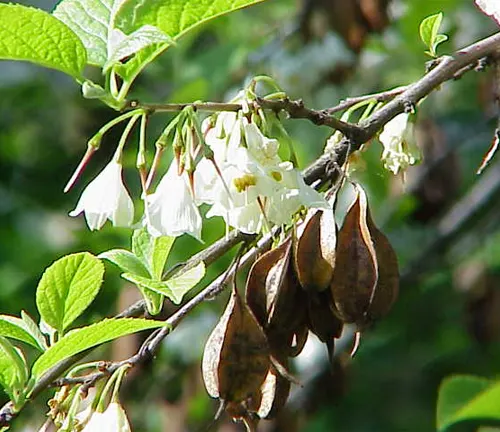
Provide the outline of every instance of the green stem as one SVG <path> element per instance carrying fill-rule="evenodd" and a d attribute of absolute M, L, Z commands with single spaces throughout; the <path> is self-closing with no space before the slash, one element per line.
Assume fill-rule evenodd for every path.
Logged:
<path fill-rule="evenodd" d="M 124 146 L 129 135 L 132 129 L 137 121 L 144 113 L 142 110 L 140 113 L 134 115 L 129 121 L 123 132 L 121 137 L 117 148 L 113 158 L 117 163 L 121 163 L 121 159 Z"/>
<path fill-rule="evenodd" d="M 131 117 L 139 115 L 145 113 L 145 110 L 142 108 L 138 108 L 127 112 L 119 116 L 107 123 L 102 127 L 98 131 L 88 142 L 100 141 L 103 135 L 116 125 L 125 120 Z"/>
<path fill-rule="evenodd" d="M 112 395 L 111 396 L 111 401 L 114 402 L 118 402 L 118 392 L 124 377 L 126 373 L 131 366 L 130 364 L 125 364 L 125 365 L 119 368 L 116 373 L 117 375 Z"/>

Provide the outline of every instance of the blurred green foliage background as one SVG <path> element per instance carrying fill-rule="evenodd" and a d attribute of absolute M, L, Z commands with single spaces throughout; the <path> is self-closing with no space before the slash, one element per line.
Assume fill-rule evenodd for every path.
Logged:
<path fill-rule="evenodd" d="M 445 84 L 418 108 L 417 135 L 425 158 L 422 165 L 409 170 L 406 181 L 385 171 L 380 162 L 381 147 L 375 140 L 362 155 L 357 176 L 367 188 L 375 217 L 392 241 L 398 254 L 403 275 L 400 298 L 388 317 L 363 336 L 360 350 L 353 360 L 340 353 L 333 375 L 327 368 L 326 353 L 311 343 L 295 368 L 305 387 L 295 387 L 287 408 L 276 421 L 263 422 L 262 431 L 418 432 L 434 430 L 437 390 L 442 378 L 454 373 L 471 373 L 493 378 L 500 370 L 500 236 L 498 212 L 500 177 L 497 161 L 479 178 L 474 174 L 490 144 L 495 125 L 494 77 L 490 71 L 469 73 L 459 80 Z M 420 20 L 441 10 L 445 15 L 443 29 L 451 38 L 438 49 L 440 54 L 451 52 L 498 30 L 494 23 L 476 9 L 472 0 L 413 0 L 371 1 L 375 11 L 361 19 L 349 10 L 358 3 L 341 0 L 272 0 L 215 20 L 190 34 L 147 69 L 134 86 L 132 97 L 145 102 L 187 102 L 198 100 L 224 101 L 255 74 L 268 74 L 276 78 L 291 98 L 303 98 L 307 105 L 318 109 L 336 105 L 342 98 L 380 91 L 413 82 L 425 73 L 425 48 L 417 35 Z M 106 227 L 99 232 L 89 233 L 82 218 L 68 217 L 86 183 L 102 169 L 113 153 L 120 131 L 109 134 L 74 190 L 65 195 L 62 190 L 85 149 L 87 139 L 115 114 L 100 103 L 83 99 L 77 86 L 62 74 L 23 63 L 0 62 L 0 312 L 16 314 L 23 308 L 37 319 L 34 302 L 35 287 L 45 267 L 66 253 L 88 250 L 96 254 L 109 249 L 128 246 L 131 230 Z M 159 357 L 131 375 L 121 395 L 135 430 L 147 432 L 200 430 L 211 421 L 217 406 L 206 393 L 200 379 L 200 359 L 205 339 L 225 304 L 226 295 L 197 309 L 165 342 Z M 79 324 L 115 313 L 138 298 L 133 288 L 123 283 L 117 270 L 108 265 L 104 289 Z M 330 131 L 298 119 L 285 123 L 294 140 L 302 168 L 319 156 Z M 225 234 L 221 220 L 206 220 L 203 230 L 204 245 L 184 236 L 177 241 L 170 265 L 186 258 Z M 47 409 L 41 398 L 14 423 L 13 430 L 37 430 Z M 133 337 L 96 352 L 95 357 L 121 359 L 132 353 L 140 341 Z M 135 169 L 134 140 L 129 141 L 126 181 L 134 195 L 139 197 L 139 181 Z M 150 140 L 149 159 L 153 158 L 153 142 L 170 117 L 161 115 L 153 117 L 148 130 Z M 228 265 L 229 256 L 212 265 L 204 281 L 209 282 Z M 55 0 L 21 1 L 49 11 L 57 4 Z M 218 430 L 241 430 L 240 426 L 223 421 Z M 472 426 L 461 426 L 457 430 L 477 430 Z"/>

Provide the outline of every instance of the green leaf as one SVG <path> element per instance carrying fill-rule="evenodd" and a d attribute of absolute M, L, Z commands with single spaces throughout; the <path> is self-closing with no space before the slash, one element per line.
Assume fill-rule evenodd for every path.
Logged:
<path fill-rule="evenodd" d="M 163 273 L 164 268 L 172 247 L 174 242 L 176 238 L 174 237 L 162 236 L 154 238 L 153 245 L 151 260 L 151 264 L 152 276 L 158 280 L 161 280 Z"/>
<path fill-rule="evenodd" d="M 443 381 L 440 387 L 439 391 L 437 407 L 437 427 L 439 431 L 445 431 L 451 426 L 462 421 L 473 420 L 495 420 L 500 421 L 500 407 L 498 403 L 500 399 L 500 382 L 474 376 L 453 376 Z"/>
<path fill-rule="evenodd" d="M 4 389 L 11 399 L 15 399 L 16 389 L 19 393 L 26 383 L 28 378 L 28 372 L 25 359 L 17 348 L 12 345 L 6 338 L 0 336 L 0 384 Z"/>
<path fill-rule="evenodd" d="M 437 46 L 443 42 L 446 42 L 444 41 L 448 40 L 448 36 L 444 34 L 438 34 L 435 39 L 433 47 L 434 53 L 436 53 Z"/>
<path fill-rule="evenodd" d="M 77 34 L 83 43 L 87 51 L 88 63 L 97 66 L 102 66 L 106 63 L 108 56 L 108 41 L 110 32 L 115 26 L 115 18 L 116 14 L 124 0 L 62 0 L 53 12 L 54 16 L 63 22 Z"/>
<path fill-rule="evenodd" d="M 18 340 L 27 343 L 32 346 L 43 351 L 44 349 L 44 345 L 41 345 L 39 340 L 36 339 L 32 334 L 24 320 L 14 316 L 4 315 L 0 315 L 0 335 L 5 337 Z"/>
<path fill-rule="evenodd" d="M 60 361 L 74 355 L 82 352 L 88 349 L 126 335 L 144 330 L 156 328 L 167 325 L 163 322 L 143 319 L 125 318 L 118 318 L 114 319 L 107 319 L 89 326 L 76 329 L 70 331 L 62 338 L 41 355 L 36 361 L 32 369 L 32 373 L 35 378 L 39 378 L 45 372 Z"/>
<path fill-rule="evenodd" d="M 141 50 L 154 44 L 162 43 L 163 44 L 172 42 L 170 38 L 154 26 L 146 25 L 127 36 L 117 29 L 114 29 L 111 34 L 111 40 L 113 41 L 110 47 L 107 61 L 103 68 L 105 71 L 121 60 L 134 54 Z"/>
<path fill-rule="evenodd" d="M 148 269 L 149 275 L 145 277 L 145 280 L 152 280 L 161 281 L 162 272 L 174 241 L 175 237 L 160 236 L 156 238 L 150 235 L 145 228 L 134 231 L 132 239 L 132 251 L 142 262 Z M 134 281 L 131 281 L 136 284 L 141 291 L 145 299 L 148 311 L 152 315 L 156 315 L 161 311 L 163 303 L 163 295 L 158 292 L 148 289 L 148 287 Z M 127 278 L 123 275 L 121 276 Z"/>
<path fill-rule="evenodd" d="M 29 61 L 47 67 L 59 70 L 80 79 L 82 72 L 87 60 L 85 47 L 75 33 L 63 23 L 49 14 L 41 10 L 14 4 L 0 4 L 0 59 L 18 60 Z"/>
<path fill-rule="evenodd" d="M 436 56 L 436 49 L 438 45 L 448 39 L 448 36 L 440 34 L 438 34 L 442 21 L 443 17 L 443 13 L 442 12 L 432 15 L 426 18 L 421 22 L 419 30 L 421 39 L 428 48 L 429 50 L 429 54 L 434 57 Z"/>
<path fill-rule="evenodd" d="M 154 279 L 142 277 L 140 276 L 128 273 L 120 275 L 125 279 L 137 285 L 138 287 L 153 291 L 155 293 L 161 296 L 165 296 L 169 298 L 173 298 L 173 294 L 171 291 L 169 286 L 166 282 L 162 281 L 158 281 Z"/>
<path fill-rule="evenodd" d="M 175 40 L 196 27 L 214 18 L 245 7 L 261 2 L 265 0 L 144 0 L 140 2 L 133 0 L 125 0 L 117 15 L 116 20 L 120 29 L 128 34 L 144 25 L 153 25 Z M 140 51 L 138 55 L 133 58 L 117 71 L 126 81 L 132 81 L 145 66 L 170 46 L 169 44 L 161 44 L 151 46 Z"/>
<path fill-rule="evenodd" d="M 26 329 L 29 333 L 37 342 L 39 348 L 43 351 L 48 348 L 47 341 L 41 330 L 34 320 L 33 320 L 29 314 L 28 315 L 23 309 L 21 312 L 21 317 L 25 325 Z"/>
<path fill-rule="evenodd" d="M 168 283 L 171 290 L 174 296 L 175 297 L 171 300 L 175 303 L 180 303 L 184 294 L 194 287 L 201 280 L 205 274 L 205 267 L 204 262 L 200 262 L 193 268 L 186 271 L 182 273 L 178 276 L 170 278 L 166 282 Z"/>
<path fill-rule="evenodd" d="M 83 252 L 66 256 L 58 260 L 45 271 L 38 285 L 36 295 L 36 303 L 42 319 L 61 333 L 87 308 L 97 295 L 103 280 L 104 266 L 99 259 L 87 252 Z"/>
<path fill-rule="evenodd" d="M 121 276 L 136 284 L 147 288 L 165 296 L 178 305 L 182 300 L 184 294 L 194 287 L 203 277 L 205 273 L 205 265 L 201 261 L 198 265 L 178 276 L 165 281 L 160 281 L 141 277 L 126 273 Z"/>
<path fill-rule="evenodd" d="M 145 277 L 149 277 L 150 275 L 149 271 L 143 263 L 137 256 L 130 252 L 126 250 L 120 249 L 115 249 L 100 254 L 97 258 L 106 259 L 116 265 L 124 272 L 135 274 Z"/>
<path fill-rule="evenodd" d="M 163 307 L 164 296 L 156 292 L 151 290 L 144 286 L 136 284 L 138 288 L 141 292 L 145 300 L 148 313 L 152 316 L 158 315 L 161 311 Z M 126 279 L 124 274 L 121 275 Z"/>
<path fill-rule="evenodd" d="M 134 255 L 136 255 L 147 268 L 150 274 L 152 274 L 151 257 L 152 250 L 153 246 L 153 237 L 149 235 L 149 234 L 145 228 L 134 230 L 132 237 L 132 251 Z"/>
<path fill-rule="evenodd" d="M 132 251 L 144 264 L 148 269 L 151 277 L 157 280 L 161 280 L 162 275 L 165 264 L 176 237 L 160 236 L 162 237 L 153 237 L 144 228 L 139 230 L 135 230 L 132 239 Z"/>

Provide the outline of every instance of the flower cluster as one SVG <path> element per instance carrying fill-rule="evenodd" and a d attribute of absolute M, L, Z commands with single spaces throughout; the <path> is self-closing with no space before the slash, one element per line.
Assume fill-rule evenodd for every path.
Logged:
<path fill-rule="evenodd" d="M 281 160 L 278 154 L 279 141 L 262 133 L 263 114 L 247 111 L 223 112 L 207 117 L 198 129 L 200 136 L 195 139 L 195 127 L 187 121 L 181 126 L 184 130 L 192 128 L 183 134 L 190 141 L 174 148 L 176 155 L 167 171 L 152 194 L 144 194 L 145 214 L 142 223 L 153 236 L 177 236 L 187 233 L 201 240 L 202 218 L 198 206 L 205 204 L 211 206 L 206 217 L 221 216 L 228 226 L 246 233 L 256 233 L 274 224 L 289 224 L 296 212 L 303 208 L 329 208 L 322 195 L 306 184 L 300 173 L 291 162 Z M 121 169 L 118 155 L 85 189 L 76 208 L 70 215 L 75 216 L 84 211 L 90 229 L 100 229 L 108 218 L 117 226 L 130 226 L 133 218 L 133 203 L 122 182 Z M 244 106 L 249 105 L 240 97 L 239 101 Z"/>
<path fill-rule="evenodd" d="M 257 125 L 240 112 L 227 112 L 218 114 L 215 120 L 211 117 L 204 120 L 201 127 L 205 143 L 210 149 L 209 156 L 200 158 L 195 170 L 191 189 L 188 172 L 178 175 L 178 163 L 175 159 L 158 186 L 156 192 L 147 198 L 146 225 L 151 235 L 179 235 L 185 232 L 200 238 L 202 220 L 198 208 L 202 204 L 211 205 L 206 217 L 221 216 L 227 225 L 246 233 L 259 233 L 266 224 L 290 224 L 293 214 L 303 207 L 324 208 L 329 207 L 321 194 L 305 184 L 301 175 L 290 162 L 283 162 L 278 155 L 279 142 L 264 135 Z"/>

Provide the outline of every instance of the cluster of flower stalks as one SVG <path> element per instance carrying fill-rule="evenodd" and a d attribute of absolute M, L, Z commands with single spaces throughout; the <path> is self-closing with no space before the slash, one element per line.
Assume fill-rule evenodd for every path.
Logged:
<path fill-rule="evenodd" d="M 228 305 L 206 344 L 202 363 L 203 377 L 208 393 L 221 401 L 221 406 L 234 420 L 243 421 L 249 431 L 254 431 L 259 419 L 273 417 L 284 406 L 289 394 L 292 378 L 288 371 L 288 359 L 301 353 L 310 331 L 326 344 L 331 359 L 333 355 L 335 339 L 340 337 L 345 323 L 355 324 L 358 334 L 387 313 L 397 297 L 399 281 L 397 258 L 388 240 L 375 226 L 370 215 L 365 191 L 355 184 L 355 198 L 345 217 L 342 228 L 338 232 L 333 210 L 310 210 L 304 221 L 277 247 L 264 254 L 255 262 L 248 275 L 244 299 L 239 295 L 234 284 Z"/>

